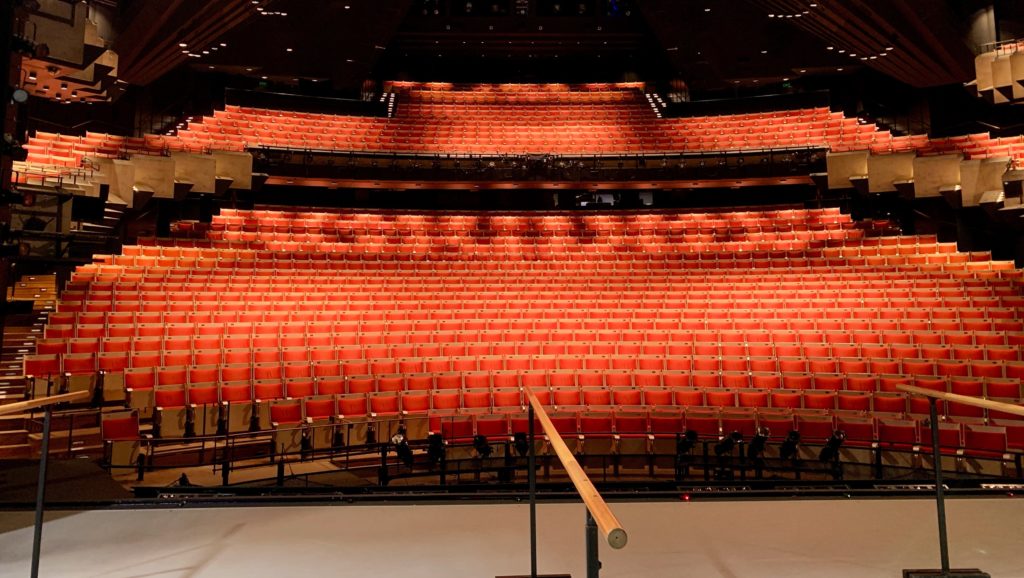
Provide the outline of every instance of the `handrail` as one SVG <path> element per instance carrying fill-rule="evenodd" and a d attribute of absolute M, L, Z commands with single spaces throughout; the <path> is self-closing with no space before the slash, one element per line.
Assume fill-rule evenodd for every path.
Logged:
<path fill-rule="evenodd" d="M 896 388 L 901 391 L 912 394 L 924 396 L 951 402 L 962 403 L 968 405 L 1024 416 L 1024 407 L 988 399 L 936 391 L 908 385 L 897 385 Z"/>
<path fill-rule="evenodd" d="M 557 431 L 540 401 L 528 386 L 524 389 L 542 427 L 577 492 L 590 512 L 611 548 L 620 549 L 626 545 L 628 537 L 626 532 L 594 486 Z"/>
<path fill-rule="evenodd" d="M 0 405 L 0 415 L 3 415 L 22 412 L 28 410 L 67 402 L 71 402 L 85 400 L 91 398 L 92 394 L 87 391 L 80 391 L 71 393 L 39 398 L 5 405 Z"/>

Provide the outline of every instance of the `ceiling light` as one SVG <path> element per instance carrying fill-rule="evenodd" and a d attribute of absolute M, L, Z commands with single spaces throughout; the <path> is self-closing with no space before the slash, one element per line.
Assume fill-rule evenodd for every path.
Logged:
<path fill-rule="evenodd" d="M 209 51 L 207 50 L 205 50 L 203 51 L 202 52 L 203 55 L 208 55 L 209 53 Z"/>
<path fill-rule="evenodd" d="M 67 83 L 61 83 L 60 86 L 60 90 L 66 90 L 68 87 Z"/>
<path fill-rule="evenodd" d="M 220 46 L 223 47 L 227 47 L 227 43 L 222 42 L 221 44 L 220 42 Z"/>
<path fill-rule="evenodd" d="M 834 50 L 834 47 L 833 46 L 830 46 L 826 47 L 826 50 Z"/>
<path fill-rule="evenodd" d="M 293 49 L 291 48 L 286 48 L 286 52 L 293 52 Z"/>
<path fill-rule="evenodd" d="M 893 46 L 889 46 L 884 49 L 887 51 L 891 51 L 895 49 Z"/>
<path fill-rule="evenodd" d="M 762 49 L 761 54 L 767 54 L 768 52 L 767 50 L 763 50 Z"/>
<path fill-rule="evenodd" d="M 180 52 L 183 54 L 189 54 L 189 50 L 185 49 Z"/>
<path fill-rule="evenodd" d="M 37 78 L 37 73 L 34 71 L 30 71 L 28 75 L 28 78 L 31 80 L 36 80 Z"/>
<path fill-rule="evenodd" d="M 352 7 L 349 5 L 345 5 L 344 8 L 346 10 L 348 10 Z"/>
<path fill-rule="evenodd" d="M 216 67 L 212 65 L 211 65 L 207 67 L 210 69 L 214 69 Z"/>
<path fill-rule="evenodd" d="M 841 72 L 845 69 L 843 67 L 839 67 L 838 66 L 837 71 Z"/>
<path fill-rule="evenodd" d="M 255 69 L 251 68 L 246 68 L 246 69 L 247 72 L 251 72 Z"/>
<path fill-rule="evenodd" d="M 179 43 L 179 47 L 180 47 L 184 48 L 188 46 L 187 43 L 181 42 L 183 43 Z"/>
<path fill-rule="evenodd" d="M 805 69 L 800 69 L 799 72 L 801 73 L 805 73 L 808 71 Z"/>
<path fill-rule="evenodd" d="M 266 80 L 267 80 L 268 77 L 266 76 L 261 76 L 261 79 Z"/>
<path fill-rule="evenodd" d="M 709 7 L 710 8 L 706 8 L 705 7 L 704 12 L 709 13 L 707 12 L 711 12 L 711 8 Z"/>

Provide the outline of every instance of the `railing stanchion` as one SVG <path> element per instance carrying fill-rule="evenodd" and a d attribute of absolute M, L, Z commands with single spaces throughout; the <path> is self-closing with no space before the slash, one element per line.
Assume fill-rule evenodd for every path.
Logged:
<path fill-rule="evenodd" d="M 941 569 L 943 576 L 948 575 L 950 570 L 946 521 L 941 454 L 939 439 L 939 425 L 936 405 L 937 401 L 933 396 L 928 398 L 929 405 L 930 427 L 931 431 L 936 491 L 936 499 L 938 523 L 940 558 Z"/>
<path fill-rule="evenodd" d="M 529 496 L 530 524 L 530 548 L 531 578 L 537 578 L 537 537 L 536 514 L 536 472 L 535 415 L 533 407 L 531 403 L 528 407 L 528 440 L 529 444 L 528 455 L 528 474 Z"/>
<path fill-rule="evenodd" d="M 601 564 L 599 560 L 598 534 L 597 525 L 589 509 L 585 508 L 586 517 L 585 530 L 586 552 L 587 578 L 599 578 Z"/>
<path fill-rule="evenodd" d="M 52 406 L 48 405 L 45 408 L 42 441 L 38 475 L 32 555 L 30 577 L 38 578 L 40 558 L 46 482 L 52 414 Z"/>

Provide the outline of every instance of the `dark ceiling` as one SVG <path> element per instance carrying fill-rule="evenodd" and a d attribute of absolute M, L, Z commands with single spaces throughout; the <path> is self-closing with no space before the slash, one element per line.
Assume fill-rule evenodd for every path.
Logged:
<path fill-rule="evenodd" d="M 963 82 L 973 77 L 973 57 L 959 4 L 979 4 L 970 0 L 623 0 L 216 0 L 163 0 L 159 2 L 133 2 L 122 10 L 122 33 L 115 46 L 121 55 L 120 78 L 132 84 L 147 84 L 179 66 L 285 82 L 319 81 L 344 91 L 358 90 L 365 80 L 397 78 L 461 81 L 533 81 L 684 80 L 692 89 L 713 91 L 732 86 L 761 86 L 807 75 L 842 74 L 865 66 L 919 88 Z"/>

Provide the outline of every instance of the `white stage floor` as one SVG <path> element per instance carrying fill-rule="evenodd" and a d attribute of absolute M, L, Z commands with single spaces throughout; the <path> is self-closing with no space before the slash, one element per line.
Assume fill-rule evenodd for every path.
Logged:
<path fill-rule="evenodd" d="M 527 505 L 366 505 L 80 512 L 55 519 L 44 526 L 41 575 L 45 577 L 163 578 L 356 577 L 487 577 L 529 573 Z M 934 502 L 926 500 L 677 502 L 612 504 L 629 535 L 629 545 L 619 552 L 602 545 L 603 577 L 723 577 L 837 578 L 900 577 L 900 569 L 938 566 Z M 997 578 L 1024 577 L 1024 499 L 956 499 L 947 502 L 953 567 L 978 567 Z M 540 572 L 584 576 L 583 505 L 543 504 L 538 507 Z M 28 576 L 33 529 L 26 527 L 0 535 L 0 577 Z"/>

